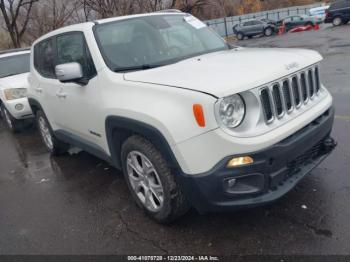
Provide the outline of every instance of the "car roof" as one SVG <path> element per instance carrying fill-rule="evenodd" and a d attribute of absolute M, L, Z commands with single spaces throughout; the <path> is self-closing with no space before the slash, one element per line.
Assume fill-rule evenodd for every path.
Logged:
<path fill-rule="evenodd" d="M 11 49 L 0 51 L 0 58 L 9 57 L 11 56 L 18 55 L 26 54 L 30 53 L 30 48 L 20 48 L 16 49 Z"/>
<path fill-rule="evenodd" d="M 171 9 L 169 10 L 165 10 L 149 13 L 140 14 L 124 16 L 114 17 L 105 19 L 97 20 L 94 22 L 98 24 L 103 24 L 111 22 L 124 20 L 133 18 L 142 17 L 147 17 L 151 16 L 164 15 L 164 14 L 169 15 L 173 15 L 186 14 L 176 9 Z"/>

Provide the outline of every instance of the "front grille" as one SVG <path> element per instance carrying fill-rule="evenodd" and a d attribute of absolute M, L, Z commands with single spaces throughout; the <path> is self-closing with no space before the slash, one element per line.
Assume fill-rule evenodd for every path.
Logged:
<path fill-rule="evenodd" d="M 321 82 L 320 84 L 319 70 L 317 66 L 315 69 L 315 83 L 316 81 L 315 85 L 315 89 L 317 93 L 320 89 Z"/>
<path fill-rule="evenodd" d="M 304 102 L 306 102 L 308 100 L 308 96 L 307 85 L 306 80 L 305 73 L 301 73 L 300 79 L 301 83 L 300 81 L 301 86 L 302 94 Z"/>
<path fill-rule="evenodd" d="M 273 121 L 273 117 L 272 106 L 268 90 L 266 89 L 261 91 L 261 99 L 265 116 L 266 121 L 269 122 Z"/>
<path fill-rule="evenodd" d="M 301 102 L 300 95 L 298 80 L 296 76 L 292 78 L 292 88 L 293 92 L 294 100 L 296 107 L 299 107 Z"/>
<path fill-rule="evenodd" d="M 314 66 L 314 67 L 298 73 L 288 78 L 284 79 L 280 82 L 274 83 L 270 86 L 267 86 L 261 89 L 260 97 L 264 113 L 265 119 L 268 124 L 272 123 L 277 118 L 282 118 L 285 113 L 290 113 L 310 103 L 320 91 L 321 86 L 318 66 Z"/>
<path fill-rule="evenodd" d="M 283 115 L 283 105 L 282 98 L 279 86 L 280 85 L 276 84 L 273 87 L 273 98 L 275 102 L 276 110 L 276 112 L 278 116 L 279 117 Z"/>
<path fill-rule="evenodd" d="M 309 70 L 308 72 L 309 88 L 310 97 L 314 97 L 313 96 L 315 92 L 314 85 L 313 73 L 312 70 Z"/>
<path fill-rule="evenodd" d="M 292 102 L 290 90 L 289 83 L 288 79 L 287 81 L 286 79 L 283 83 L 283 92 L 285 100 L 287 111 L 290 111 L 292 108 Z"/>

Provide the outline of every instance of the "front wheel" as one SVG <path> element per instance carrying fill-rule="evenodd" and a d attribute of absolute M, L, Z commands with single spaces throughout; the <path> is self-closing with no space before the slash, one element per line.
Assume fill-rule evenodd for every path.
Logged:
<path fill-rule="evenodd" d="M 53 155 L 59 155 L 64 153 L 69 149 L 69 145 L 59 140 L 55 137 L 51 127 L 45 115 L 42 111 L 40 111 L 40 110 L 36 112 L 36 120 L 38 129 L 43 142 L 48 151 Z"/>
<path fill-rule="evenodd" d="M 342 25 L 343 22 L 341 17 L 336 17 L 332 20 L 334 21 L 332 22 L 334 26 L 338 26 Z"/>
<path fill-rule="evenodd" d="M 264 31 L 264 35 L 268 37 L 272 36 L 273 32 L 273 29 L 270 27 L 266 28 Z"/>
<path fill-rule="evenodd" d="M 130 191 L 134 199 L 137 203 L 147 214 L 159 223 L 170 223 L 187 212 L 190 207 L 184 195 L 175 179 L 162 155 L 149 141 L 142 137 L 138 136 L 132 136 L 123 144 L 121 154 L 124 174 Z"/>

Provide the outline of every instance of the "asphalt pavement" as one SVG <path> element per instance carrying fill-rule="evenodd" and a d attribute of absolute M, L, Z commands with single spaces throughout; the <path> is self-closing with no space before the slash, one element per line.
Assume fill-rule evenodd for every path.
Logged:
<path fill-rule="evenodd" d="M 104 162 L 84 152 L 58 157 L 50 157 L 43 146 L 35 129 L 31 129 L 16 135 L 9 133 L 1 121 L 0 126 L 0 254 L 128 254 L 164 254 L 257 255 L 261 254 L 270 255 L 350 255 L 350 96 L 350 25 L 335 28 L 327 26 L 318 31 L 306 32 L 266 38 L 256 38 L 235 43 L 243 46 L 266 47 L 299 47 L 318 50 L 322 53 L 325 59 L 322 65 L 322 74 L 323 82 L 333 94 L 336 114 L 333 136 L 338 142 L 337 150 L 285 197 L 271 205 L 233 213 L 221 213 L 201 215 L 194 210 L 171 226 L 158 225 L 144 215 L 134 203 L 130 196 L 122 174 Z"/>

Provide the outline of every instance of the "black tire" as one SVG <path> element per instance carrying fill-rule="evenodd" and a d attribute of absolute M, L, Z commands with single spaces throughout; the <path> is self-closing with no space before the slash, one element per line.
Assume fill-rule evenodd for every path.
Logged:
<path fill-rule="evenodd" d="M 341 17 L 337 16 L 338 17 L 334 17 L 332 21 L 333 26 L 339 26 L 343 24 L 343 21 Z"/>
<path fill-rule="evenodd" d="M 267 37 L 269 37 L 273 35 L 273 28 L 272 27 L 268 27 L 264 29 L 264 35 Z"/>
<path fill-rule="evenodd" d="M 5 107 L 2 104 L 0 105 L 1 115 L 6 126 L 12 133 L 17 133 L 21 130 L 23 122 L 20 120 L 15 119 Z"/>
<path fill-rule="evenodd" d="M 244 38 L 245 37 L 243 33 L 239 32 L 237 34 L 237 39 L 239 40 L 243 40 Z"/>
<path fill-rule="evenodd" d="M 170 223 L 186 213 L 190 208 L 190 206 L 167 164 L 160 152 L 146 139 L 140 136 L 132 136 L 125 141 L 122 147 L 121 153 L 121 157 L 123 165 L 123 170 L 126 181 L 130 191 L 134 199 L 140 208 L 142 208 L 145 213 L 159 223 Z M 128 172 L 127 162 L 128 156 L 133 152 L 139 152 L 148 158 L 156 171 L 162 186 L 163 192 L 163 204 L 157 212 L 153 212 L 146 208 L 137 195 L 131 184 Z"/>
<path fill-rule="evenodd" d="M 43 143 L 48 151 L 53 155 L 59 155 L 63 154 L 67 152 L 70 146 L 62 141 L 61 141 L 55 137 L 54 133 L 46 116 L 43 111 L 38 110 L 36 113 L 36 121 L 37 127 Z M 44 121 L 46 125 L 48 134 L 52 137 L 51 138 L 52 145 L 50 146 L 47 140 L 45 139 L 43 131 L 41 126 L 40 121 Z"/>

